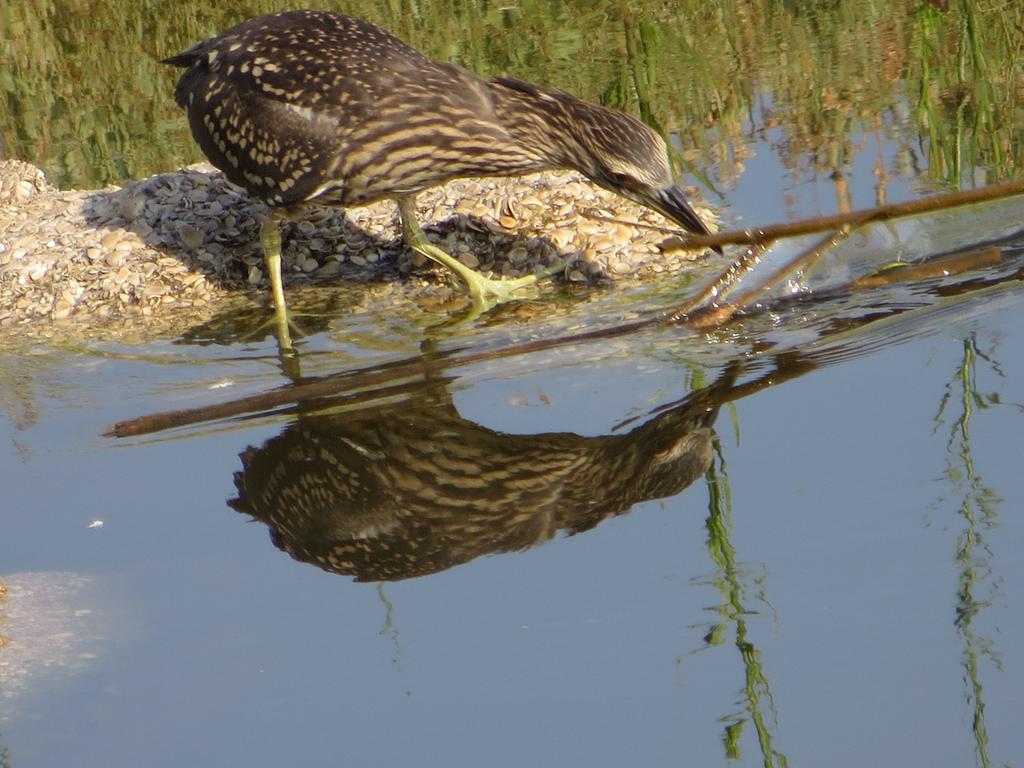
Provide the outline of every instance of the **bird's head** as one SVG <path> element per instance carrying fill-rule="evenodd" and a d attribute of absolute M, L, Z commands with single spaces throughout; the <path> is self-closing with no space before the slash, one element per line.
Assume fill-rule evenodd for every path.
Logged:
<path fill-rule="evenodd" d="M 667 148 L 662 138 L 641 122 L 623 113 L 587 105 L 596 110 L 591 119 L 577 122 L 574 130 L 581 154 L 579 170 L 601 186 L 609 190 L 657 211 L 689 231 L 698 234 L 710 234 L 703 221 L 689 205 L 681 188 L 674 183 L 668 160 Z"/>
<path fill-rule="evenodd" d="M 682 189 L 673 182 L 666 144 L 660 136 L 639 120 L 627 114 L 583 101 L 565 92 L 535 85 L 507 77 L 498 77 L 489 83 L 495 109 L 503 125 L 521 146 L 528 147 L 545 160 L 543 167 L 574 168 L 607 189 L 657 211 L 687 230 L 697 234 L 710 234 L 708 229 L 686 200 Z"/>

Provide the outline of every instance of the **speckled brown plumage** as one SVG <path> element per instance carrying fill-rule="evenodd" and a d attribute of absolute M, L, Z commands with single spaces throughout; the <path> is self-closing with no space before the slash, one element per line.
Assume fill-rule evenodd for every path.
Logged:
<path fill-rule="evenodd" d="M 675 495 L 703 474 L 711 460 L 712 430 L 719 404 L 736 378 L 734 372 L 627 434 L 589 438 L 570 433 L 512 435 L 493 431 L 460 417 L 443 391 L 431 390 L 409 400 L 362 411 L 303 417 L 259 448 L 242 453 L 243 470 L 234 476 L 238 495 L 229 505 L 267 524 L 275 545 L 299 560 L 364 581 L 403 579 L 439 571 L 487 554 L 526 549 L 547 540 L 560 531 L 580 533 L 642 501 Z"/>
<path fill-rule="evenodd" d="M 321 11 L 295 11 L 250 19 L 165 61 L 188 68 L 177 87 L 176 100 L 188 113 L 192 131 L 205 154 L 230 180 L 277 207 L 312 201 L 347 206 L 410 195 L 458 177 L 519 174 L 553 168 L 575 168 L 603 186 L 653 207 L 695 232 L 708 232 L 672 181 L 664 141 L 646 126 L 628 115 L 581 101 L 566 93 L 501 77 L 489 82 L 452 64 L 430 60 L 386 31 L 366 21 Z"/>

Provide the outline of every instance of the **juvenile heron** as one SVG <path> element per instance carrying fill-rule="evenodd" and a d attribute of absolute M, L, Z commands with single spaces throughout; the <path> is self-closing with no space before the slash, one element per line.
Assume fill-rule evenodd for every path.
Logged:
<path fill-rule="evenodd" d="M 287 316 L 281 278 L 281 239 L 277 220 L 304 203 L 352 207 L 388 198 L 397 200 L 405 242 L 417 252 L 449 268 L 464 281 L 475 304 L 506 300 L 521 288 L 561 268 L 515 280 L 489 280 L 428 242 L 415 217 L 415 197 L 418 192 L 460 177 L 520 175 L 547 169 L 575 169 L 605 188 L 657 210 L 693 233 L 709 232 L 673 182 L 664 141 L 643 123 L 625 114 L 581 101 L 570 94 L 503 77 L 487 81 L 457 66 L 429 59 L 391 34 L 367 21 L 321 11 L 294 11 L 253 18 L 164 61 L 187 69 L 176 87 L 176 102 L 187 111 L 192 132 L 203 153 L 233 182 L 266 202 L 270 212 L 261 225 L 261 238 L 279 323 L 286 328 Z"/>

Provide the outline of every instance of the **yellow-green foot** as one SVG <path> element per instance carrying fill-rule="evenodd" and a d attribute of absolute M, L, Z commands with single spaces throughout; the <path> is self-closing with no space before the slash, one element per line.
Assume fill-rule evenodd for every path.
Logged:
<path fill-rule="evenodd" d="M 491 279 L 463 264 L 440 248 L 430 243 L 416 220 L 414 198 L 409 197 L 398 200 L 403 229 L 403 235 L 408 246 L 422 255 L 446 267 L 457 275 L 466 286 L 477 314 L 500 303 L 520 298 L 540 280 L 562 272 L 566 265 L 560 262 L 532 275 L 513 279 Z"/>

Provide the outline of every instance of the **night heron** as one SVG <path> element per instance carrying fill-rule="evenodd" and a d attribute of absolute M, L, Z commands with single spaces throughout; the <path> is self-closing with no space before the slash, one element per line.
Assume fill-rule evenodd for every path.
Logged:
<path fill-rule="evenodd" d="M 415 251 L 449 268 L 464 281 L 475 304 L 504 300 L 561 266 L 517 280 L 493 280 L 484 277 L 428 242 L 414 214 L 416 193 L 456 178 L 476 176 L 512 176 L 550 169 L 575 169 L 603 187 L 656 210 L 695 234 L 709 232 L 672 179 L 665 142 L 652 130 L 629 115 L 582 101 L 566 93 L 503 77 L 488 81 L 453 64 L 433 61 L 371 22 L 322 11 L 294 11 L 253 18 L 164 61 L 187 69 L 177 85 L 176 102 L 187 111 L 191 130 L 202 151 L 230 180 L 266 202 L 270 212 L 261 225 L 261 238 L 279 323 L 287 322 L 281 275 L 281 237 L 277 221 L 304 203 L 351 207 L 393 197 L 398 203 L 405 242 Z"/>

